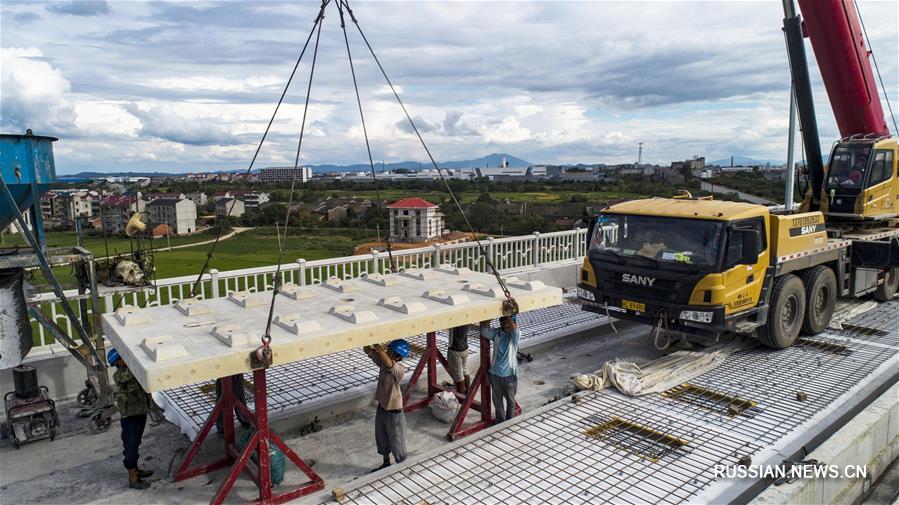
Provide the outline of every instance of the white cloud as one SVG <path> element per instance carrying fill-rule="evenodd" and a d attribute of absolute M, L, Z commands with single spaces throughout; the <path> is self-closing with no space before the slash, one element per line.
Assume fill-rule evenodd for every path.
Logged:
<path fill-rule="evenodd" d="M 64 78 L 60 70 L 41 60 L 43 53 L 35 47 L 0 48 L 0 89 L 2 89 L 2 102 L 0 106 L 3 127 L 15 131 L 24 131 L 27 127 L 42 133 L 69 131 L 75 126 L 76 114 L 75 109 L 68 96 L 71 88 L 70 82 Z"/>

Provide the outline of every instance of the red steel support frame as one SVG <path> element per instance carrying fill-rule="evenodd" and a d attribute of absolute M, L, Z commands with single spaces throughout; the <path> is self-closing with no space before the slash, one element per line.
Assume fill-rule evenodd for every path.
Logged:
<path fill-rule="evenodd" d="M 468 389 L 468 394 L 464 395 L 437 384 L 437 361 L 449 372 L 450 368 L 447 359 L 437 347 L 436 332 L 428 332 L 426 346 L 418 364 L 403 393 L 404 412 L 410 412 L 428 405 L 435 394 L 445 391 L 453 391 L 462 404 L 447 434 L 448 440 L 455 440 L 489 427 L 493 424 L 494 419 L 491 407 L 491 388 L 488 375 L 490 364 L 490 341 L 481 335 L 480 340 L 479 367 Z M 427 395 L 423 398 L 411 401 L 411 395 L 425 368 L 427 368 Z M 466 427 L 464 425 L 465 419 L 471 408 L 480 413 L 480 420 Z M 516 402 L 515 416 L 519 415 L 522 409 Z M 480 400 L 474 400 L 480 391 Z"/>
<path fill-rule="evenodd" d="M 316 491 L 324 489 L 324 481 L 292 450 L 274 433 L 269 430 L 267 404 L 266 373 L 264 369 L 254 370 L 254 393 L 255 413 L 251 412 L 241 399 L 234 399 L 230 376 L 222 378 L 221 397 L 216 404 L 175 475 L 175 480 L 179 481 L 220 469 L 230 465 L 231 469 L 226 477 L 221 483 L 210 503 L 217 505 L 222 504 L 242 471 L 246 471 L 259 490 L 259 498 L 257 502 L 266 505 L 284 503 Z M 273 496 L 270 469 L 269 441 L 273 444 L 311 480 L 294 489 Z M 218 460 L 208 464 L 191 467 L 191 463 L 216 422 L 219 416 L 223 416 L 225 455 Z M 235 433 L 233 409 L 239 409 L 256 429 L 242 450 L 238 451 L 235 445 Z M 258 461 L 255 470 L 249 463 L 255 450 Z M 257 447 L 266 449 L 256 451 Z"/>

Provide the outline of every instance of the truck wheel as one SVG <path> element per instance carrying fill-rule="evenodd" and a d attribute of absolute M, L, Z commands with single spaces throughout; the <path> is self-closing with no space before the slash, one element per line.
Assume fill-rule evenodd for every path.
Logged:
<path fill-rule="evenodd" d="M 884 282 L 876 290 L 873 295 L 876 300 L 883 302 L 891 300 L 895 295 L 899 286 L 899 268 L 893 268 L 887 270 L 884 275 Z"/>
<path fill-rule="evenodd" d="M 798 277 L 792 274 L 786 274 L 776 281 L 772 295 L 772 303 L 770 307 L 766 324 L 758 328 L 757 335 L 760 341 L 767 346 L 777 349 L 782 349 L 788 347 L 794 343 L 801 329 L 805 313 L 806 299 L 804 285 Z"/>
<path fill-rule="evenodd" d="M 837 293 L 836 277 L 832 269 L 825 266 L 818 266 L 804 271 L 801 275 L 801 279 L 805 287 L 806 295 L 806 308 L 802 331 L 809 334 L 818 334 L 825 330 L 833 315 Z"/>

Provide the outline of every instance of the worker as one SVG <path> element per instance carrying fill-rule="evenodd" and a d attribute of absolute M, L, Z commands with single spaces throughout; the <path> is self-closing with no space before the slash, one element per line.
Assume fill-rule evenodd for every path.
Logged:
<path fill-rule="evenodd" d="M 231 390 L 234 398 L 245 403 L 245 387 L 242 374 L 236 374 L 231 377 Z M 251 424 L 242 410 L 234 406 L 233 409 L 241 426 L 245 429 L 249 429 Z M 216 400 L 220 400 L 223 390 L 223 379 L 221 378 L 215 380 L 215 386 Z M 216 424 L 217 433 L 224 434 L 224 429 L 223 425 L 224 415 L 229 415 L 223 412 L 223 416 L 217 417 Z"/>
<path fill-rule="evenodd" d="M 464 325 L 455 327 L 450 330 L 450 341 L 447 353 L 447 359 L 450 374 L 453 380 L 456 392 L 463 394 L 467 394 L 469 382 L 469 375 L 467 374 L 468 338 L 469 325 Z"/>
<path fill-rule="evenodd" d="M 149 407 L 148 395 L 134 376 L 115 348 L 107 352 L 107 359 L 110 366 L 115 366 L 117 370 L 113 374 L 114 381 L 116 386 L 115 400 L 117 409 L 121 416 L 121 437 L 123 444 L 124 466 L 128 470 L 129 482 L 129 487 L 135 489 L 145 489 L 150 487 L 150 483 L 142 479 L 152 475 L 153 471 L 140 469 L 138 465 L 139 453 L 138 451 L 146 424 Z"/>
<path fill-rule="evenodd" d="M 410 347 L 406 340 L 398 339 L 389 343 L 386 349 L 380 344 L 363 347 L 363 351 L 380 369 L 375 396 L 378 404 L 375 421 L 375 438 L 378 453 L 383 456 L 383 464 L 374 471 L 390 466 L 390 454 L 392 453 L 396 464 L 406 460 L 405 434 L 406 424 L 403 408 L 403 396 L 400 386 L 405 373 L 405 367 L 401 360 L 409 355 Z"/>
<path fill-rule="evenodd" d="M 490 328 L 490 321 L 481 321 L 480 326 L 480 332 L 483 337 L 491 341 L 493 345 L 492 360 L 488 372 L 488 376 L 492 390 L 492 398 L 494 406 L 496 423 L 500 423 L 514 416 L 518 378 L 518 360 L 517 356 L 520 344 L 520 331 L 517 325 L 517 319 L 515 315 L 500 317 L 500 328 Z"/>
<path fill-rule="evenodd" d="M 655 259 L 658 255 L 666 249 L 665 239 L 659 233 L 654 233 L 649 235 L 643 243 L 641 249 L 635 254 L 642 256 Z"/>

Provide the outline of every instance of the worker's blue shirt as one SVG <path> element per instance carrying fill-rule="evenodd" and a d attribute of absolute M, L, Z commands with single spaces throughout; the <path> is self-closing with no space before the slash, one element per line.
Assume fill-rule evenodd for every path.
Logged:
<path fill-rule="evenodd" d="M 489 373 L 501 377 L 518 376 L 518 365 L 517 354 L 520 342 L 520 331 L 517 327 L 513 332 L 506 332 L 499 328 L 481 328 L 481 335 L 492 341 L 493 346 L 492 355 L 492 363 L 489 369 Z"/>

